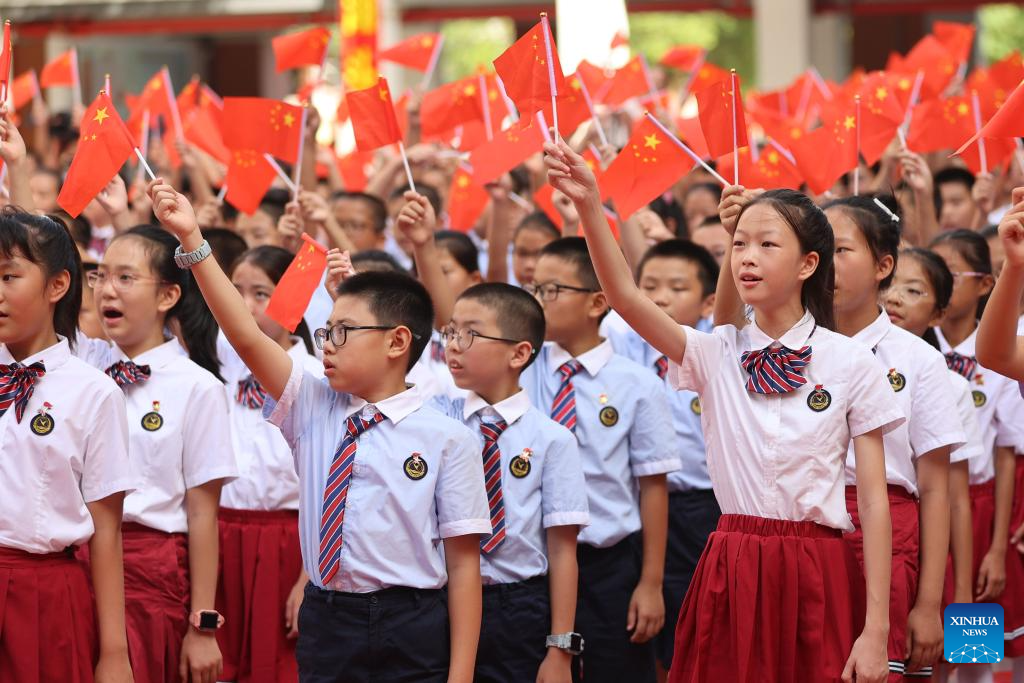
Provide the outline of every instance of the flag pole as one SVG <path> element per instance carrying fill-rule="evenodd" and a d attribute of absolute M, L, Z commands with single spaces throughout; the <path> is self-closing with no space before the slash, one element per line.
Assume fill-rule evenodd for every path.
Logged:
<path fill-rule="evenodd" d="M 106 73 L 104 77 L 104 89 L 110 96 L 112 92 L 111 87 L 111 81 L 110 74 Z"/>
<path fill-rule="evenodd" d="M 297 157 L 293 170 L 292 184 L 294 201 L 298 201 L 300 190 L 300 182 L 303 157 L 305 134 L 305 128 L 307 117 L 307 108 L 303 106 L 300 121 L 300 130 Z"/>
<path fill-rule="evenodd" d="M 979 135 L 977 139 L 979 152 L 980 168 L 982 174 L 988 173 L 987 157 L 984 139 L 980 135 L 982 126 L 980 106 L 978 94 L 976 90 L 972 89 L 971 93 L 972 101 L 973 115 L 975 124 L 976 132 Z"/>
<path fill-rule="evenodd" d="M 226 182 L 221 184 L 222 185 L 215 198 L 215 200 L 218 204 L 222 204 L 225 198 L 226 194 L 228 190 L 228 186 Z"/>
<path fill-rule="evenodd" d="M 854 180 L 853 195 L 859 196 L 860 164 L 861 134 L 860 122 L 861 116 L 861 102 L 860 97 L 858 94 L 855 98 L 855 123 L 856 145 L 855 159 Z"/>
<path fill-rule="evenodd" d="M 8 63 L 8 67 L 6 73 L 0 74 L 0 103 L 6 105 L 8 100 L 9 90 L 9 81 L 14 66 L 10 55 L 5 55 L 4 58 Z M 10 20 L 5 20 L 3 27 L 3 44 L 2 48 L 4 52 L 12 50 L 12 45 L 10 36 L 11 26 Z"/>
<path fill-rule="evenodd" d="M 648 96 L 660 115 L 665 116 L 665 112 L 650 74 L 649 66 L 645 56 L 641 52 L 638 55 L 646 84 L 648 88 Z"/>
<path fill-rule="evenodd" d="M 732 131 L 734 172 L 733 177 L 733 185 L 739 185 L 739 164 L 738 143 L 737 120 L 736 108 L 737 106 L 737 79 L 735 69 L 731 69 L 730 77 L 731 81 L 732 117 Z"/>
<path fill-rule="evenodd" d="M 74 81 L 73 92 L 74 103 L 77 107 L 81 108 L 83 105 L 78 59 L 77 46 L 72 49 L 72 55 L 71 59 L 72 63 L 73 83 Z"/>
<path fill-rule="evenodd" d="M 707 57 L 707 50 L 703 50 L 700 56 L 695 62 L 692 69 L 687 77 L 682 88 L 680 98 L 680 113 L 690 95 L 690 91 L 692 86 L 704 65 Z"/>
<path fill-rule="evenodd" d="M 399 140 L 397 143 L 399 148 L 400 153 L 410 189 L 416 193 L 416 189 L 403 141 Z"/>
<path fill-rule="evenodd" d="M 140 162 L 140 168 L 145 170 L 145 172 L 151 181 L 157 179 L 152 169 L 149 165 L 141 150 L 137 146 L 134 147 L 134 151 Z"/>
<path fill-rule="evenodd" d="M 498 90 L 506 105 L 506 107 L 509 112 L 512 122 L 517 122 L 519 119 L 518 113 L 514 103 L 508 95 L 502 80 L 500 76 L 495 75 L 495 80 Z"/>
<path fill-rule="evenodd" d="M 420 85 L 421 87 L 421 91 L 426 91 L 427 88 L 433 77 L 440 56 L 444 41 L 444 34 L 438 34 L 438 40 L 430 59 L 427 70 L 425 73 Z"/>
<path fill-rule="evenodd" d="M 483 112 L 486 139 L 489 141 L 493 139 L 493 123 L 491 118 L 491 114 L 488 96 L 486 80 L 485 75 L 481 73 L 477 75 L 480 93 L 482 114 Z"/>
<path fill-rule="evenodd" d="M 168 100 L 176 136 L 178 142 L 185 142 L 182 123 L 176 97 L 168 67 L 165 65 L 162 70 L 162 76 L 167 93 Z"/>
<path fill-rule="evenodd" d="M 263 156 L 268 163 L 272 166 L 278 176 L 293 193 L 293 195 L 297 195 L 297 189 L 292 180 L 283 169 L 274 157 L 268 153 L 264 153 Z"/>
<path fill-rule="evenodd" d="M 924 70 L 918 70 L 914 83 L 912 87 L 907 109 L 901 126 L 897 129 L 901 136 L 901 142 L 906 149 L 905 137 L 909 132 L 909 127 L 911 124 L 913 111 L 918 101 L 921 86 L 923 82 Z"/>
<path fill-rule="evenodd" d="M 551 41 L 552 39 L 550 26 L 546 12 L 542 12 L 540 16 L 543 27 L 544 38 L 551 96 L 551 100 L 553 115 L 553 120 L 554 134 L 556 141 L 561 139 L 558 124 L 557 97 L 557 88 L 555 79 L 553 58 Z"/>
<path fill-rule="evenodd" d="M 662 132 L 681 150 L 693 159 L 695 163 L 700 165 L 719 182 L 726 188 L 729 184 L 727 181 L 704 161 L 704 160 L 666 128 L 657 118 L 648 112 L 643 115 L 649 120 Z"/>
<path fill-rule="evenodd" d="M 603 125 L 596 113 L 587 87 L 582 77 L 577 73 L 575 77 L 580 85 L 580 91 L 591 115 L 591 119 L 602 145 L 607 146 L 609 143 Z"/>
<path fill-rule="evenodd" d="M 148 108 L 143 111 L 142 122 L 142 132 L 140 141 L 142 150 L 142 155 L 143 157 L 148 154 L 149 139 L 150 133 L 149 125 L 150 115 Z M 144 170 L 143 166 L 140 164 L 135 178 L 138 180 L 142 177 Z"/>

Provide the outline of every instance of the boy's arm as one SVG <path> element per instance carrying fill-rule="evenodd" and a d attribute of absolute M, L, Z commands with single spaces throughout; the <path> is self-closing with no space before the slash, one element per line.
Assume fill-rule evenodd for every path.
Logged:
<path fill-rule="evenodd" d="M 11 114 L 4 105 L 0 110 L 0 157 L 7 166 L 10 186 L 10 203 L 23 209 L 28 212 L 35 212 L 35 207 L 30 185 L 30 177 L 29 170 L 26 164 L 27 152 L 25 143 L 18 129 L 11 119 Z"/>
<path fill-rule="evenodd" d="M 743 186 L 733 185 L 724 189 L 719 208 L 719 215 L 723 226 L 730 236 L 717 284 L 713 318 L 715 326 L 729 324 L 739 328 L 746 326 L 746 319 L 744 313 L 744 305 L 740 297 L 733 277 L 731 265 L 732 249 L 732 238 L 735 232 L 739 216 L 743 209 L 760 191 L 748 191 Z"/>
<path fill-rule="evenodd" d="M 451 644 L 448 683 L 472 683 L 482 615 L 482 587 L 480 571 L 480 536 L 475 534 L 444 538 L 444 551 L 448 577 L 448 604 Z"/>
<path fill-rule="evenodd" d="M 630 641 L 634 643 L 644 643 L 659 633 L 664 624 L 665 614 L 662 589 L 667 538 L 668 516 L 668 496 L 666 474 L 639 477 L 640 497 L 640 511 L 643 545 L 643 556 L 640 580 L 632 595 L 628 611 L 627 630 L 633 631 Z"/>
<path fill-rule="evenodd" d="M 441 329 L 450 322 L 454 306 L 454 298 L 437 258 L 434 239 L 436 220 L 432 206 L 425 197 L 415 192 L 407 191 L 404 196 L 406 203 L 400 212 L 395 223 L 396 229 L 402 232 L 414 245 L 414 258 L 419 278 L 430 294 L 434 308 L 434 328 Z"/>
<path fill-rule="evenodd" d="M 682 360 L 686 345 L 686 335 L 674 320 L 640 292 L 635 283 L 627 263 L 608 226 L 595 177 L 581 156 L 577 154 L 563 141 L 559 140 L 558 144 L 546 143 L 544 158 L 550 183 L 573 201 L 579 214 L 586 236 L 589 249 L 599 281 L 612 309 L 619 313 L 628 324 L 653 346 L 677 363 Z"/>
<path fill-rule="evenodd" d="M 486 276 L 487 282 L 509 282 L 508 261 L 509 247 L 514 229 L 513 220 L 515 213 L 514 205 L 509 196 L 511 189 L 511 180 L 505 173 L 501 178 L 487 188 L 491 198 L 488 219 L 488 266 Z"/>
<path fill-rule="evenodd" d="M 217 584 L 218 558 L 218 507 L 223 480 L 217 479 L 188 489 L 185 494 L 185 503 L 188 521 L 189 578 L 190 588 L 190 613 L 202 610 L 214 610 Z M 190 625 L 183 640 L 179 670 L 183 680 L 202 680 L 216 680 L 223 670 L 223 661 L 214 633 L 202 632 Z"/>
<path fill-rule="evenodd" d="M 275 401 L 280 399 L 292 371 L 292 361 L 288 353 L 261 331 L 242 298 L 213 257 L 209 257 L 192 267 L 192 272 L 211 311 L 233 347 L 264 389 Z M 159 177 L 149 185 L 148 192 L 152 198 L 154 213 L 164 228 L 177 237 L 185 253 L 197 250 L 204 240 L 196 222 L 194 211 L 186 198 Z"/>
<path fill-rule="evenodd" d="M 950 529 L 954 582 L 954 602 L 963 603 L 970 603 L 973 599 L 972 581 L 973 533 L 971 518 L 969 487 L 969 467 L 967 459 L 950 465 L 950 488 L 951 520 Z"/>
<path fill-rule="evenodd" d="M 551 620 L 550 633 L 554 635 L 568 633 L 574 631 L 578 581 L 578 569 L 576 549 L 579 527 L 575 525 L 566 525 L 546 528 L 547 549 L 549 568 L 549 585 Z M 571 654 L 558 648 L 549 647 L 539 670 L 537 679 L 538 683 L 545 683 L 549 680 L 570 680 Z"/>
<path fill-rule="evenodd" d="M 995 453 L 995 510 L 992 541 L 978 570 L 975 602 L 988 602 L 996 599 L 1004 592 L 1006 579 L 1006 553 L 1010 534 L 1009 527 L 1014 491 L 1015 456 L 1014 449 L 1007 447 L 997 447 Z"/>
<path fill-rule="evenodd" d="M 1020 312 L 1021 299 L 1024 294 L 1024 187 L 1013 189 L 1013 206 L 1000 222 L 999 233 L 1006 255 L 1003 269 L 990 296 L 978 329 L 977 342 L 977 357 L 980 363 L 996 372 L 1020 381 L 1024 379 L 1024 342 L 1017 337 L 1016 325 Z"/>
<path fill-rule="evenodd" d="M 99 643 L 99 658 L 96 668 L 96 680 L 131 681 L 131 669 L 128 657 L 125 620 L 124 583 L 121 525 L 124 492 L 120 492 L 87 504 L 94 526 L 95 531 L 89 542 L 91 578 L 95 596 Z"/>

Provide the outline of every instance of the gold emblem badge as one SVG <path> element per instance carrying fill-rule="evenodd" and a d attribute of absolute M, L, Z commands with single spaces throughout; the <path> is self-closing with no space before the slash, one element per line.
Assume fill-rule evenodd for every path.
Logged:
<path fill-rule="evenodd" d="M 417 481 L 423 479 L 426 475 L 428 471 L 428 467 L 427 463 L 421 456 L 420 452 L 414 452 L 411 456 L 404 461 L 404 471 L 406 475 L 410 480 Z"/>
<path fill-rule="evenodd" d="M 698 416 L 702 414 L 702 405 L 698 396 L 694 396 L 690 403 L 690 408 L 693 413 Z"/>
<path fill-rule="evenodd" d="M 31 421 L 30 426 L 33 433 L 40 436 L 44 436 L 50 434 L 54 428 L 54 419 L 47 413 L 53 407 L 49 402 L 44 402 L 43 407 L 39 409 L 38 413 Z"/>
<path fill-rule="evenodd" d="M 830 393 L 822 387 L 824 385 L 816 385 L 814 390 L 810 393 L 807 400 L 807 404 L 810 409 L 816 412 L 821 412 L 827 409 L 831 404 L 832 399 Z"/>
<path fill-rule="evenodd" d="M 987 402 L 987 398 L 986 394 L 982 391 L 978 390 L 973 390 L 972 395 L 973 401 L 976 408 L 982 408 Z"/>
<path fill-rule="evenodd" d="M 522 453 L 512 458 L 509 467 L 511 474 L 516 478 L 525 478 L 530 472 L 532 467 L 530 460 L 532 456 L 532 450 L 528 448 L 524 448 Z"/>
<path fill-rule="evenodd" d="M 599 418 L 602 424 L 607 427 L 611 427 L 617 424 L 619 417 L 618 411 L 613 406 L 606 406 L 599 412 Z"/>
<path fill-rule="evenodd" d="M 152 405 L 152 411 L 143 415 L 141 422 L 143 429 L 150 432 L 154 432 L 160 429 L 163 425 L 163 419 L 159 412 L 160 408 L 160 401 L 154 401 Z"/>
<path fill-rule="evenodd" d="M 904 375 L 898 372 L 895 368 L 891 368 L 889 371 L 887 376 L 893 391 L 898 393 L 904 389 L 906 385 L 906 379 Z"/>

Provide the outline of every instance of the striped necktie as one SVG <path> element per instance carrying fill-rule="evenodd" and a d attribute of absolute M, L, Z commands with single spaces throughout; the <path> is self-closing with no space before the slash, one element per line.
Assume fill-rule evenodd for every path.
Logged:
<path fill-rule="evenodd" d="M 236 400 L 239 404 L 253 410 L 259 410 L 263 408 L 267 394 L 260 384 L 251 373 L 237 384 Z"/>
<path fill-rule="evenodd" d="M 501 457 L 498 441 L 501 434 L 508 426 L 504 420 L 489 424 L 481 421 L 480 429 L 484 439 L 484 447 L 482 452 L 485 480 L 492 530 L 491 535 L 481 540 L 481 551 L 486 555 L 501 546 L 506 537 L 505 519 L 501 475 Z"/>
<path fill-rule="evenodd" d="M 655 371 L 660 379 L 664 380 L 666 378 L 668 370 L 668 360 L 666 355 L 662 355 L 655 361 L 654 366 Z"/>
<path fill-rule="evenodd" d="M 119 360 L 105 370 L 105 373 L 113 379 L 117 384 L 121 388 L 143 382 L 151 377 L 151 369 L 149 365 L 138 365 L 130 360 Z"/>
<path fill-rule="evenodd" d="M 333 579 L 340 567 L 340 553 L 343 541 L 342 528 L 348 491 L 351 479 L 357 446 L 358 437 L 368 429 L 384 420 L 385 416 L 378 411 L 370 420 L 364 420 L 356 413 L 349 417 L 346 424 L 346 434 L 334 456 L 328 475 L 324 494 L 320 530 L 319 569 L 322 581 L 325 585 Z"/>
<path fill-rule="evenodd" d="M 576 423 L 576 409 L 575 392 L 572 379 L 583 367 L 578 360 L 573 359 L 560 366 L 558 370 L 562 377 L 561 384 L 552 404 L 551 418 L 560 424 L 575 432 Z"/>
<path fill-rule="evenodd" d="M 16 421 L 20 423 L 33 392 L 35 383 L 45 375 L 46 370 L 43 361 L 38 361 L 28 366 L 15 362 L 9 365 L 0 365 L 0 416 L 3 416 L 10 407 L 14 405 Z"/>
<path fill-rule="evenodd" d="M 798 352 L 780 345 L 778 346 L 769 346 L 759 350 L 744 352 L 740 359 L 743 367 L 749 375 L 746 385 L 748 391 L 760 394 L 778 394 L 789 393 L 808 382 L 802 373 L 811 360 L 811 346 L 804 346 Z"/>
<path fill-rule="evenodd" d="M 944 353 L 948 369 L 953 371 L 962 376 L 969 381 L 973 379 L 977 366 L 977 360 L 972 356 L 968 356 L 960 354 L 954 351 Z"/>

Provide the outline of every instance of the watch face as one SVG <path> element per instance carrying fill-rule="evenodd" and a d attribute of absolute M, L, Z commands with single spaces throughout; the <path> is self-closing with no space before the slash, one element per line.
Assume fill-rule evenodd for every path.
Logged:
<path fill-rule="evenodd" d="M 574 652 L 581 652 L 583 647 L 583 639 L 581 635 L 577 633 L 571 633 L 570 636 L 570 650 Z"/>
<path fill-rule="evenodd" d="M 199 628 L 202 630 L 216 630 L 218 626 L 219 616 L 217 612 L 209 611 L 204 611 L 200 613 L 200 621 Z"/>

